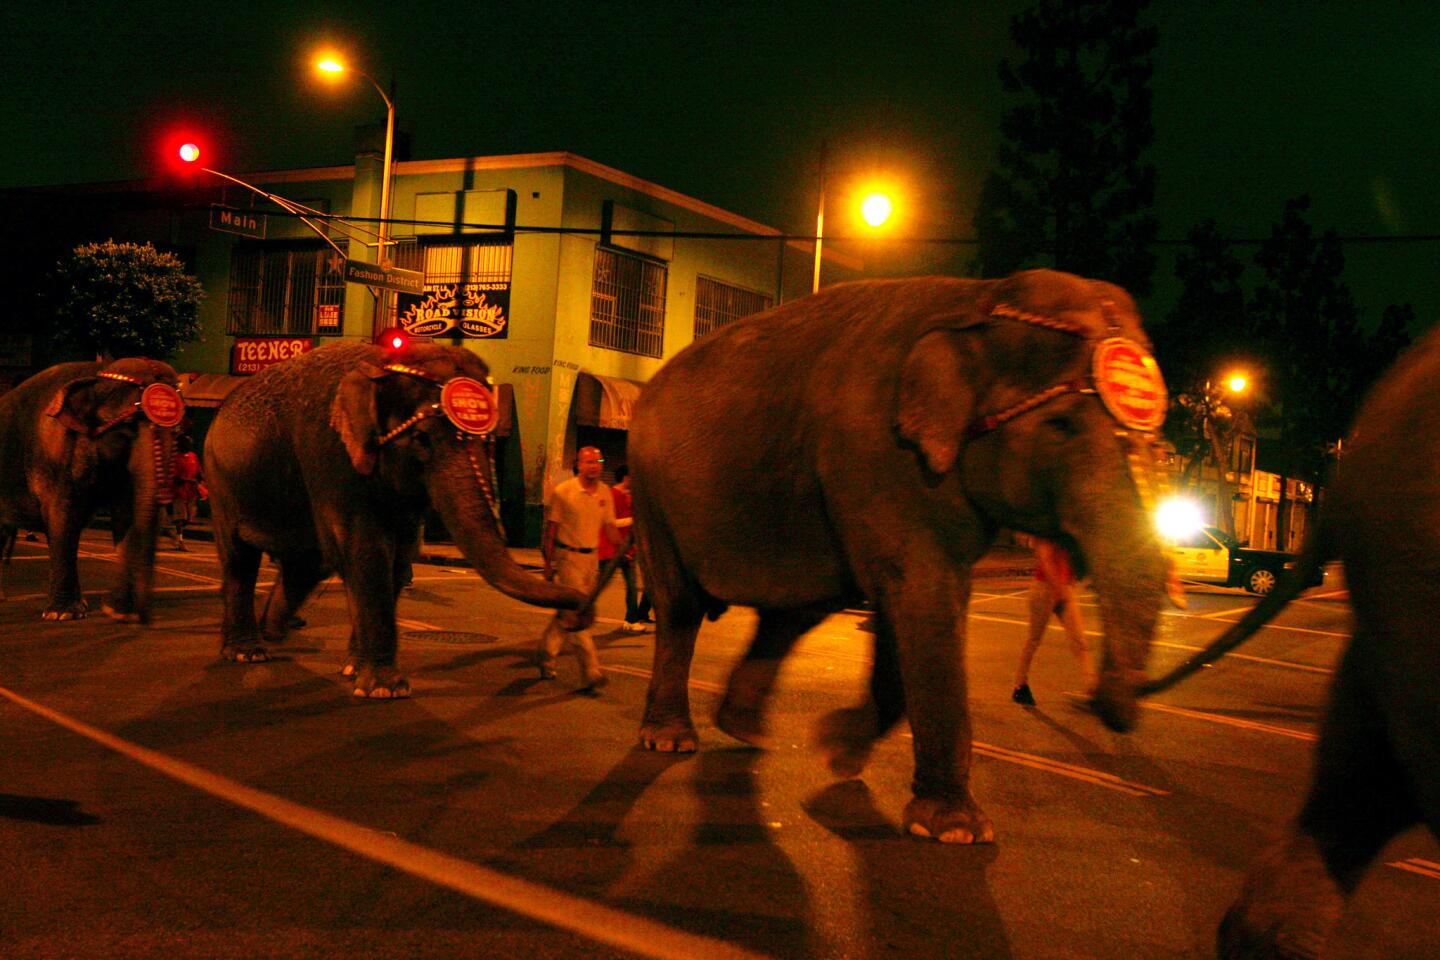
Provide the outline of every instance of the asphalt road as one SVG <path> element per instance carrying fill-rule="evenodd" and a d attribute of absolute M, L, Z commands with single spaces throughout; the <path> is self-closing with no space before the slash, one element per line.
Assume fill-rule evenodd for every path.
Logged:
<path fill-rule="evenodd" d="M 1057 626 L 1031 672 L 1038 707 L 1026 710 L 1009 701 L 1010 677 L 1024 630 L 1024 580 L 983 580 L 973 599 L 968 655 L 977 747 L 973 792 L 996 822 L 998 843 L 966 848 L 914 841 L 897 830 L 911 775 L 910 739 L 901 731 L 880 745 L 862 781 L 835 782 L 807 745 L 814 718 L 859 697 L 870 643 L 852 614 L 835 615 L 805 639 L 786 667 L 772 719 L 776 747 L 767 753 L 740 747 L 708 723 L 729 669 L 742 650 L 754 617 L 740 609 L 703 628 L 691 682 L 702 750 L 685 758 L 634 749 L 650 664 L 651 636 L 619 633 L 619 589 L 604 596 L 596 632 L 612 682 L 598 697 L 579 693 L 574 659 L 562 660 L 559 682 L 540 682 L 528 656 L 547 614 L 497 595 L 467 570 L 423 565 L 401 604 L 401 663 L 415 687 L 411 700 L 357 703 L 338 674 L 349 629 L 343 589 L 330 583 L 304 609 L 309 623 L 275 662 L 243 666 L 218 662 L 217 566 L 208 543 L 160 555 L 155 623 L 147 629 L 104 620 L 43 623 L 44 545 L 22 542 L 8 570 L 0 624 L 0 958 L 545 957 L 1203 957 L 1212 955 L 1213 930 L 1260 845 L 1293 813 L 1303 792 L 1330 669 L 1348 633 L 1344 591 L 1319 587 L 1240 652 L 1148 705 L 1137 733 L 1112 735 L 1074 704 L 1075 670 Z M 1394 841 L 1365 880 L 1343 925 L 1336 957 L 1430 958 L 1440 952 L 1440 847 L 1419 829 Z M 1178 660 L 1254 603 L 1240 591 L 1194 588 L 1189 612 L 1166 614 L 1152 667 Z M 82 576 L 94 599 L 113 573 L 108 538 L 98 532 L 84 543 Z"/>

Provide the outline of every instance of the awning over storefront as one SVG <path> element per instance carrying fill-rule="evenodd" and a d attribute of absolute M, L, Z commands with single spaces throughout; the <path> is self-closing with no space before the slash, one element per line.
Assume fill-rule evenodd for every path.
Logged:
<path fill-rule="evenodd" d="M 643 385 L 629 380 L 581 372 L 577 378 L 574 408 L 577 425 L 627 430 Z"/>
<path fill-rule="evenodd" d="M 188 407 L 218 408 L 229 394 L 248 378 L 219 374 L 201 373 L 203 374 L 188 373 L 180 375 L 180 392 Z"/>

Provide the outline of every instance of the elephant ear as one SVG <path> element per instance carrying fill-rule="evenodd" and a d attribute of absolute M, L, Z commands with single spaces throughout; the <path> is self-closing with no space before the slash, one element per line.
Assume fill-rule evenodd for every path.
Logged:
<path fill-rule="evenodd" d="M 930 329 L 914 343 L 905 359 L 901 373 L 896 424 L 899 434 L 918 449 L 932 472 L 945 475 L 957 460 L 963 440 L 962 433 L 974 416 L 974 398 L 970 379 L 965 374 L 965 352 L 960 341 L 963 334 L 954 327 Z"/>
<path fill-rule="evenodd" d="M 100 378 L 89 376 L 70 381 L 60 388 L 52 399 L 45 412 L 71 431 L 88 435 L 96 427 L 95 414 L 98 403 L 96 391 Z"/>
<path fill-rule="evenodd" d="M 331 408 L 331 425 L 338 433 L 357 472 L 367 476 L 374 472 L 379 451 L 378 432 L 379 417 L 375 382 L 388 374 L 369 362 L 362 362 L 342 378 Z"/>

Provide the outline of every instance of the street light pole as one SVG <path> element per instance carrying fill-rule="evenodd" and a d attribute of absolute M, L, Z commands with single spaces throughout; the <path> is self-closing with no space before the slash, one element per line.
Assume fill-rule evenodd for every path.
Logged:
<path fill-rule="evenodd" d="M 395 126 L 395 109 L 393 97 L 366 71 L 347 66 L 334 57 L 328 57 L 317 64 L 318 69 L 325 73 L 338 74 L 349 71 L 357 74 L 370 82 L 385 104 L 387 112 L 386 134 L 382 168 L 380 219 L 377 232 L 378 260 L 382 266 L 387 262 L 391 197 L 392 189 L 393 150 Z M 375 329 L 379 330 L 388 320 L 388 292 L 382 289 L 377 294 Z"/>
<path fill-rule="evenodd" d="M 819 195 L 816 228 L 812 293 L 818 293 L 821 281 L 821 270 L 822 248 L 824 229 L 824 211 L 825 203 L 827 143 L 822 141 L 820 152 Z"/>

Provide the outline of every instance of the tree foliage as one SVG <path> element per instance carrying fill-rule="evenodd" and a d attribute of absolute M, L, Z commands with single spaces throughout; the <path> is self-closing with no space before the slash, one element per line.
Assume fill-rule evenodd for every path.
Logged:
<path fill-rule="evenodd" d="M 199 332 L 198 307 L 204 292 L 196 279 L 186 273 L 180 260 L 171 254 L 159 252 L 149 243 L 140 245 L 110 241 L 76 247 L 51 276 L 51 300 L 54 311 L 53 339 L 58 343 L 68 344 L 85 354 L 105 357 L 140 356 L 163 359 L 179 346 L 196 338 Z"/>
<path fill-rule="evenodd" d="M 1301 196 L 1287 202 L 1281 220 L 1272 225 L 1271 235 L 1261 244 L 1255 260 L 1263 275 L 1249 300 L 1248 309 L 1251 332 L 1264 351 L 1267 374 L 1272 385 L 1272 415 L 1279 428 L 1280 467 L 1288 475 L 1316 479 L 1323 470 L 1326 446 L 1344 434 L 1366 390 L 1409 341 L 1403 325 L 1414 313 L 1403 308 L 1388 308 L 1378 331 L 1368 336 L 1359 324 L 1359 311 L 1348 287 L 1341 278 L 1345 261 L 1339 239 L 1332 230 L 1317 236 L 1308 219 L 1309 199 Z"/>
<path fill-rule="evenodd" d="M 1158 228 L 1152 212 L 1156 171 L 1142 159 L 1153 138 L 1149 84 L 1159 31 L 1139 21 L 1150 0 L 1042 0 L 1012 19 L 1010 33 L 1024 55 L 1019 62 L 1001 61 L 1000 78 L 1005 91 L 1026 98 L 1004 114 L 998 170 L 991 173 L 981 190 L 974 226 L 979 245 L 976 268 L 982 276 L 1002 276 L 1022 267 L 1046 265 L 1118 283 L 1141 297 L 1148 294 L 1156 259 L 1150 248 Z"/>
<path fill-rule="evenodd" d="M 1182 283 L 1181 295 L 1154 334 L 1156 352 L 1176 400 L 1165 428 L 1180 454 L 1215 459 L 1215 443 L 1226 443 L 1224 424 L 1214 437 L 1203 437 L 1196 414 L 1206 384 L 1226 375 L 1233 366 L 1246 370 L 1261 388 L 1240 406 L 1260 429 L 1279 436 L 1263 445 L 1270 464 L 1286 475 L 1314 480 L 1322 475 L 1326 448 L 1344 433 L 1363 395 L 1408 343 L 1416 312 L 1408 305 L 1387 306 L 1377 329 L 1368 335 L 1360 323 L 1360 312 L 1343 277 L 1344 259 L 1340 241 L 1332 230 L 1318 235 L 1308 220 L 1308 198 L 1291 199 L 1254 256 L 1259 280 L 1247 296 L 1244 283 L 1245 267 L 1213 221 L 1201 222 L 1188 233 L 1188 245 L 1176 258 L 1176 274 Z"/>

